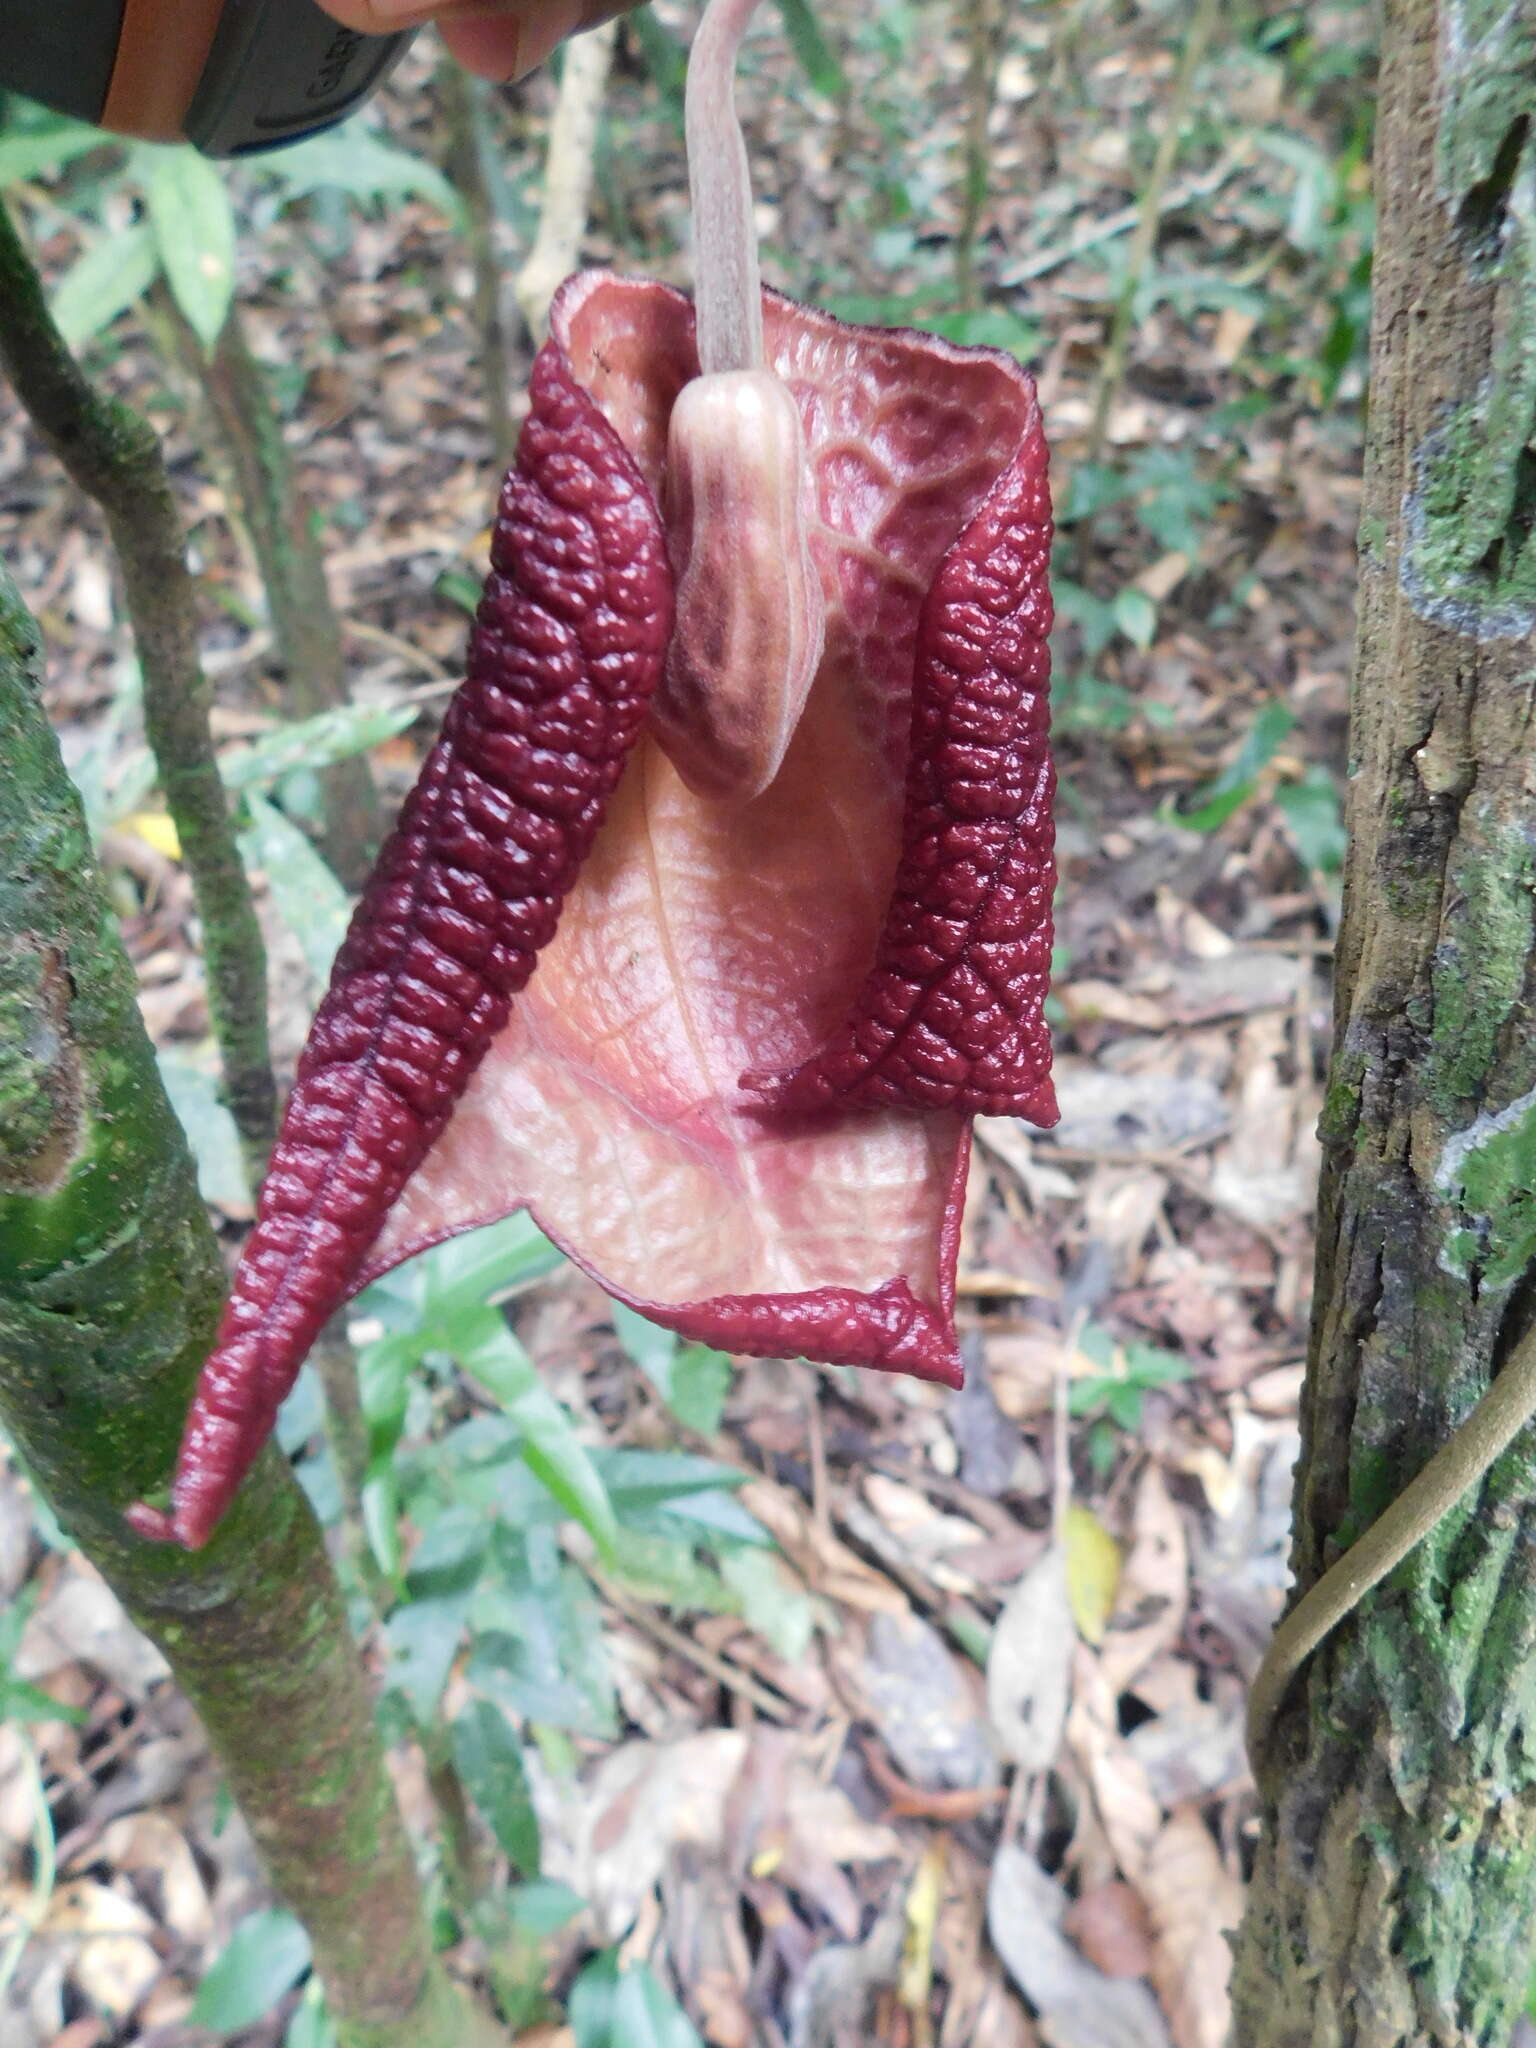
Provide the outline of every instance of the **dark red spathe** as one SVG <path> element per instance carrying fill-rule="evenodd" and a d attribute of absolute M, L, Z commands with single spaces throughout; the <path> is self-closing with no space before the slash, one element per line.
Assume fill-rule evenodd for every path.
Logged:
<path fill-rule="evenodd" d="M 664 1323 L 731 1349 L 890 1367 L 955 1381 L 954 1262 L 970 1113 L 1013 1113 L 1054 1122 L 1044 1002 L 1050 951 L 1052 776 L 1047 737 L 1049 508 L 1045 449 L 1030 379 L 1007 358 L 910 334 L 850 328 L 770 296 L 765 306 L 769 358 L 800 406 L 816 501 L 811 543 L 827 606 L 826 650 L 782 770 L 762 796 L 733 807 L 692 794 L 643 728 L 672 629 L 672 580 L 664 525 L 666 422 L 678 389 L 697 372 L 688 303 L 662 287 L 588 275 L 566 286 L 530 385 L 530 414 L 498 509 L 489 579 L 470 640 L 467 678 L 356 913 L 310 1036 L 220 1333 L 189 1416 L 169 1515 L 131 1510 L 141 1532 L 201 1544 L 229 1503 L 323 1321 L 364 1281 L 423 1246 L 524 1205 L 600 1281 Z"/>

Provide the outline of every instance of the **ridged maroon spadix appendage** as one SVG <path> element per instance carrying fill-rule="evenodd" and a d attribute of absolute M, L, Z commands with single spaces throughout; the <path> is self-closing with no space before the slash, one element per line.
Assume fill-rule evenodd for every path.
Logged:
<path fill-rule="evenodd" d="M 249 1468 L 322 1322 L 367 1280 L 425 1246 L 523 1207 L 605 1289 L 670 1328 L 731 1350 L 900 1369 L 955 1385 L 954 1268 L 972 1113 L 1055 1121 L 1044 1007 L 1051 943 L 1053 779 L 1047 729 L 1050 528 L 1046 452 L 1031 378 L 1008 357 L 908 332 L 851 327 L 765 293 L 766 357 L 798 411 L 806 476 L 798 527 L 818 584 L 803 705 L 790 704 L 760 794 L 725 796 L 689 768 L 686 726 L 713 657 L 750 683 L 753 635 L 783 623 L 728 594 L 725 627 L 694 632 L 686 689 L 667 668 L 688 493 L 668 473 L 668 420 L 698 370 L 690 303 L 664 286 L 586 273 L 562 289 L 532 378 L 528 419 L 503 493 L 464 683 L 354 917 L 305 1051 L 225 1316 L 186 1426 L 170 1513 L 132 1509 L 139 1531 L 201 1545 Z"/>

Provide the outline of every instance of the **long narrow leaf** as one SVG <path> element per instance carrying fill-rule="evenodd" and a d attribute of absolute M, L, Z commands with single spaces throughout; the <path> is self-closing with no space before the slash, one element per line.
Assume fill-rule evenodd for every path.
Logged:
<path fill-rule="evenodd" d="M 454 1332 L 452 1347 L 462 1366 L 493 1394 L 522 1436 L 522 1455 L 536 1476 L 605 1551 L 611 1551 L 617 1539 L 617 1524 L 606 1488 L 593 1460 L 577 1437 L 565 1410 L 545 1389 L 531 1360 L 495 1309 L 481 1307 Z"/>
<path fill-rule="evenodd" d="M 133 166 L 142 183 L 159 256 L 178 306 L 204 346 L 213 348 L 232 302 L 234 284 L 235 224 L 229 194 L 222 175 L 192 148 L 142 145 L 134 151 Z"/>
<path fill-rule="evenodd" d="M 827 41 L 815 13 L 807 0 L 778 0 L 786 35 L 813 88 L 828 98 L 841 99 L 849 93 L 847 77 Z"/>
<path fill-rule="evenodd" d="M 147 222 L 139 222 L 122 232 L 104 236 L 90 244 L 62 276 L 51 298 L 51 311 L 68 345 L 77 349 L 110 326 L 114 320 L 146 292 L 161 266 L 154 231 Z"/>

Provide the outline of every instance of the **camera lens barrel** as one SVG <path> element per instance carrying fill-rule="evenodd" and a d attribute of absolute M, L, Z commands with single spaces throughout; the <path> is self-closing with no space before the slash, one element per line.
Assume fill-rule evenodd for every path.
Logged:
<path fill-rule="evenodd" d="M 341 27 L 312 0 L 67 0 L 5 0 L 0 29 L 0 84 L 67 114 L 117 132 L 163 141 L 190 140 L 209 156 L 231 156 L 271 148 L 331 126 L 356 108 L 377 88 L 409 43 L 413 31 L 372 37 Z"/>

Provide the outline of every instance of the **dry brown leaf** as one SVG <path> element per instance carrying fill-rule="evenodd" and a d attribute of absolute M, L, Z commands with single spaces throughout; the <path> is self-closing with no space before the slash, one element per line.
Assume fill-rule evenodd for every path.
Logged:
<path fill-rule="evenodd" d="M 87 2000 L 99 2010 L 119 2020 L 129 2014 L 160 1974 L 162 1964 L 149 1939 L 155 1924 L 144 1910 L 109 1886 L 84 1880 L 63 1887 L 52 1896 L 41 1933 L 65 1940 L 70 1946 L 69 1973 Z"/>
<path fill-rule="evenodd" d="M 737 1499 L 766 1528 L 815 1594 L 866 1613 L 905 1613 L 909 1607 L 906 1596 L 889 1579 L 869 1566 L 829 1531 L 818 1526 L 809 1508 L 788 1490 L 766 1479 L 753 1479 L 739 1489 Z"/>
<path fill-rule="evenodd" d="M 1154 1999 L 1144 1983 L 1109 1978 L 1093 1966 L 1072 1945 L 1061 1929 L 1067 1906 L 1066 1894 L 1021 1848 L 1004 1843 L 994 1858 L 988 1892 L 988 1927 L 994 1947 L 1037 2012 L 1041 2037 L 1052 2048 L 1168 2048 L 1169 2037 Z"/>
<path fill-rule="evenodd" d="M 154 1683 L 168 1675 L 169 1668 L 159 1651 L 132 1625 L 110 1588 L 80 1556 L 73 1553 L 53 1592 L 29 1616 L 13 1665 L 15 1675 L 39 1684 L 66 1665 L 80 1662 L 108 1679 L 129 1698 L 142 1699 Z"/>
<path fill-rule="evenodd" d="M 1071 1665 L 1075 1634 L 1068 1591 L 1065 1551 L 1053 1543 L 1019 1580 L 1007 1598 L 994 1629 L 987 1665 L 987 1699 L 994 1741 L 1004 1756 L 1027 1772 L 1048 1769 L 1059 1749 L 1070 1695 Z"/>
<path fill-rule="evenodd" d="M 1092 1653 L 1080 1645 L 1073 1668 L 1073 1700 L 1067 1723 L 1067 1740 L 1092 1788 L 1097 1812 L 1121 1873 L 1135 1884 L 1162 1825 L 1162 1812 L 1144 1772 L 1119 1732 L 1116 1702 Z"/>
<path fill-rule="evenodd" d="M 588 1901 L 604 1940 L 620 1940 L 632 1926 L 644 1899 L 658 1883 L 670 1852 L 682 1842 L 718 1856 L 722 1850 L 728 1796 L 747 1755 L 747 1736 L 734 1730 L 708 1730 L 674 1742 L 630 1742 L 609 1753 L 584 1780 L 556 1787 L 547 1777 L 538 1779 L 540 1819 L 545 1831 L 544 1874 L 563 1880 Z"/>
<path fill-rule="evenodd" d="M 986 1787 L 996 1782 L 999 1770 L 976 1693 L 938 1631 L 916 1616 L 874 1615 L 869 1623 L 864 1653 L 852 1674 L 867 1711 L 902 1774 L 920 1789 Z"/>
<path fill-rule="evenodd" d="M 1161 1211 L 1168 1192 L 1167 1177 L 1153 1170 L 1101 1167 L 1095 1170 L 1084 1195 L 1084 1226 L 1091 1237 L 1107 1251 L 1118 1284 L 1133 1284 L 1140 1277 L 1143 1249 Z"/>
<path fill-rule="evenodd" d="M 1221 958 L 1178 962 L 1165 983 L 1163 998 L 1169 1023 L 1191 1025 L 1268 1010 L 1292 1008 L 1311 967 L 1308 963 L 1284 952 L 1239 948 Z"/>
<path fill-rule="evenodd" d="M 1119 984 L 1093 978 L 1082 978 L 1057 986 L 1055 994 L 1074 1026 L 1101 1022 L 1124 1025 L 1136 1030 L 1160 1032 L 1169 1028 L 1172 1018 L 1163 1005 L 1146 994 L 1131 993 Z"/>
<path fill-rule="evenodd" d="M 1296 1421 L 1306 1369 L 1304 1362 L 1283 1365 L 1257 1375 L 1248 1381 L 1244 1391 L 1248 1404 L 1260 1415 L 1292 1422 Z"/>
<path fill-rule="evenodd" d="M 1206 1073 L 1164 1067 L 1125 1072 L 1101 1063 L 1062 1058 L 1055 1063 L 1054 1076 L 1062 1118 L 1051 1135 L 1058 1144 L 1075 1152 L 1112 1155 L 1161 1153 L 1189 1148 L 1216 1137 L 1227 1127 L 1228 1112 L 1220 1090 Z"/>
<path fill-rule="evenodd" d="M 864 2048 L 872 2040 L 871 2019 L 875 1994 L 894 1983 L 900 1967 L 905 1923 L 899 1903 L 883 1913 L 861 1944 L 833 1944 L 818 1950 L 796 1986 L 790 2000 L 791 2048 Z"/>
<path fill-rule="evenodd" d="M 192 1948 L 203 1948 L 212 1939 L 213 1923 L 207 1891 L 184 1833 L 165 1816 L 151 1811 L 124 1816 L 104 1829 L 94 1852 L 109 1866 L 149 1882 L 161 1921 Z"/>
<path fill-rule="evenodd" d="M 1213 1797 L 1247 1783 L 1251 1775 L 1246 1752 L 1240 1687 L 1229 1680 L 1226 1701 L 1195 1700 L 1168 1708 L 1134 1729 L 1126 1739 L 1129 1751 L 1140 1765 L 1159 1803 L 1167 1810 L 1183 1802 Z"/>
<path fill-rule="evenodd" d="M 1198 1532 L 1193 1552 L 1192 1573 L 1198 1608 L 1227 1636 L 1242 1675 L 1251 1675 L 1273 1630 L 1289 1579 L 1291 1476 L 1301 1439 L 1290 1424 L 1266 1421 L 1239 1407 L 1234 1416 L 1231 1458 L 1223 1461 L 1207 1446 L 1211 1458 L 1199 1472 L 1214 1513 Z"/>
<path fill-rule="evenodd" d="M 1139 1885 L 1152 1923 L 1154 1942 L 1152 1980 L 1170 2026 L 1176 2048 L 1225 2048 L 1230 2025 L 1229 1978 L 1232 1952 L 1226 1935 L 1238 1925 L 1243 1905 L 1243 1887 L 1227 1867 L 1196 1808 L 1185 1805 L 1171 1816 L 1152 1847 Z"/>
<path fill-rule="evenodd" d="M 1028 1128 L 1017 1119 L 1001 1117 L 978 1117 L 973 1124 L 974 1135 L 985 1152 L 1007 1165 L 1035 1208 L 1048 1200 L 1073 1200 L 1078 1191 L 1076 1182 L 1060 1168 L 1038 1154 L 1033 1137 Z"/>
<path fill-rule="evenodd" d="M 952 1838 L 949 1845 L 946 1892 L 937 1928 L 937 1961 L 947 1986 L 937 2048 L 1038 2048 L 1038 2038 L 999 1964 L 986 1945 L 987 1868 Z"/>
<path fill-rule="evenodd" d="M 1112 1880 L 1086 1888 L 1071 1904 L 1064 1919 L 1064 1930 L 1092 1964 L 1109 1977 L 1139 1978 L 1149 1975 L 1153 1951 L 1150 1917 L 1141 1895 L 1123 1880 Z"/>
<path fill-rule="evenodd" d="M 987 1366 L 994 1397 L 1004 1416 L 1016 1422 L 1051 1413 L 1063 1339 L 1058 1331 L 1043 1327 L 990 1334 L 986 1341 Z"/>
<path fill-rule="evenodd" d="M 1138 1485 L 1131 1525 L 1131 1540 L 1120 1582 L 1115 1609 L 1100 1650 L 1099 1664 L 1106 1684 L 1115 1696 L 1126 1690 L 1149 1662 L 1179 1639 L 1187 1614 L 1189 1561 L 1184 1522 L 1167 1489 L 1160 1467 L 1149 1461 Z"/>
<path fill-rule="evenodd" d="M 861 1482 L 866 1500 L 890 1532 L 927 1566 L 952 1551 L 976 1544 L 984 1533 L 973 1521 L 938 1510 L 924 1492 L 880 1473 L 868 1473 Z"/>
<path fill-rule="evenodd" d="M 1209 1195 L 1221 1208 L 1258 1230 L 1272 1231 L 1311 1212 L 1320 1155 L 1309 1116 L 1299 1128 L 1297 1089 L 1282 1076 L 1281 1062 L 1289 1053 L 1289 1023 L 1284 1016 L 1266 1016 L 1251 1020 L 1239 1034 L 1237 1058 L 1238 1105 L 1230 1137 L 1217 1153 L 1208 1184 Z"/>

